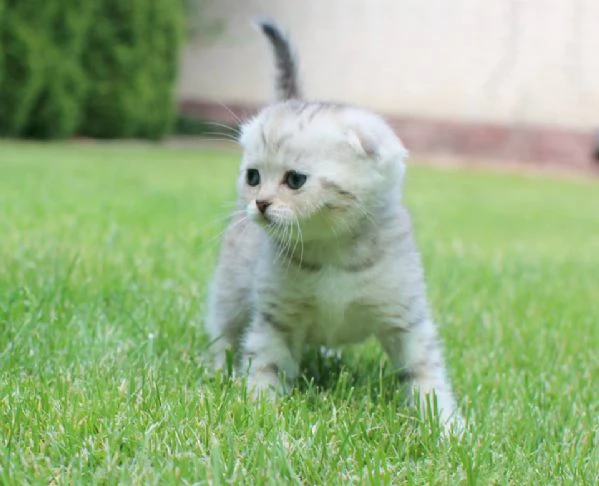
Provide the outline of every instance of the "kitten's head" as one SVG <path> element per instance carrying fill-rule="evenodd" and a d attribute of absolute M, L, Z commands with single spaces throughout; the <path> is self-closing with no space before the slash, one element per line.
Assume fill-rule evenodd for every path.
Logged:
<path fill-rule="evenodd" d="M 244 151 L 238 185 L 239 197 L 245 205 L 248 216 L 276 236 L 301 228 L 304 241 L 330 238 L 355 229 L 363 221 L 375 215 L 389 199 L 390 194 L 396 195 L 393 200 L 397 201 L 405 168 L 404 161 L 407 152 L 388 125 L 375 115 L 359 109 L 338 105 L 297 101 L 288 101 L 267 107 L 253 119 L 243 126 L 240 141 Z"/>

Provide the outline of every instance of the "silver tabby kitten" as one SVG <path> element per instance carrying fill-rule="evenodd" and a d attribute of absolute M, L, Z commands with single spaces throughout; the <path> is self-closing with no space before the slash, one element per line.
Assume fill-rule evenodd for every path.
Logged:
<path fill-rule="evenodd" d="M 222 251 L 209 293 L 206 329 L 211 339 L 215 366 L 224 368 L 228 349 L 233 352 L 241 370 L 248 372 L 248 386 L 255 392 L 274 392 L 298 376 L 302 350 L 306 344 L 337 346 L 360 342 L 372 335 L 377 337 L 401 379 L 418 390 L 422 407 L 426 408 L 434 391 L 441 421 L 448 426 L 461 421 L 445 370 L 440 343 L 427 300 L 422 264 L 413 236 L 410 218 L 401 201 L 406 150 L 389 126 L 378 116 L 354 107 L 330 103 L 301 101 L 299 95 L 296 66 L 288 41 L 274 23 L 265 20 L 258 25 L 272 44 L 277 62 L 277 90 L 280 99 L 243 125 L 240 138 L 243 155 L 238 181 L 238 210 L 225 234 Z"/>

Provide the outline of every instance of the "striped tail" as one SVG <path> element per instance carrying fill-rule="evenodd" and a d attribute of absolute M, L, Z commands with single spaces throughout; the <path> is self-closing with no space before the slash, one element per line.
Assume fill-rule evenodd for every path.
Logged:
<path fill-rule="evenodd" d="M 301 91 L 299 85 L 297 65 L 295 57 L 288 39 L 275 22 L 267 19 L 261 19 L 256 21 L 257 26 L 269 40 L 273 50 L 276 66 L 276 85 L 277 99 L 281 101 L 285 100 L 301 98 Z"/>

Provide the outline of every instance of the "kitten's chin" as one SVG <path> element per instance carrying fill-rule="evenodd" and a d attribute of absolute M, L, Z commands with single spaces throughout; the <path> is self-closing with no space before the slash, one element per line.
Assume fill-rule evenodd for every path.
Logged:
<path fill-rule="evenodd" d="M 268 213 L 262 213 L 253 205 L 248 205 L 246 209 L 246 214 L 248 218 L 253 222 L 259 225 L 263 226 L 267 226 L 272 223 L 272 219 Z"/>
<path fill-rule="evenodd" d="M 257 212 L 249 212 L 248 215 L 249 219 L 253 222 L 259 225 L 263 226 L 267 226 L 272 223 L 268 215 Z"/>

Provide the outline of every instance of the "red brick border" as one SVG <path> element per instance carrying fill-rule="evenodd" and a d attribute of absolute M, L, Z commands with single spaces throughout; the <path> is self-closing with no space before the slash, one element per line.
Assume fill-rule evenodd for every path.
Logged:
<path fill-rule="evenodd" d="M 547 127 L 527 126 L 503 126 L 498 124 L 432 120 L 413 117 L 386 116 L 386 118 L 399 135 L 405 145 L 411 152 L 425 154 L 447 154 L 466 157 L 470 159 L 488 159 L 539 165 L 547 165 L 572 170 L 588 172 L 599 174 L 599 161 L 592 158 L 597 138 L 592 132 L 579 131 Z M 187 116 L 224 123 L 236 124 L 236 118 L 244 119 L 257 112 L 258 107 L 234 103 L 225 105 L 212 102 L 185 100 L 180 103 L 180 112 Z"/>

